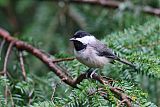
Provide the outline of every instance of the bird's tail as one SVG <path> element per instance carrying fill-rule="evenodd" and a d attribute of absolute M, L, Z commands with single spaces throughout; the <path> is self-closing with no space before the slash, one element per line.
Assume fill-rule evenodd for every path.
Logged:
<path fill-rule="evenodd" d="M 136 66 L 130 62 L 124 59 L 119 58 L 115 59 L 120 62 L 130 66 L 134 68 L 136 68 Z"/>

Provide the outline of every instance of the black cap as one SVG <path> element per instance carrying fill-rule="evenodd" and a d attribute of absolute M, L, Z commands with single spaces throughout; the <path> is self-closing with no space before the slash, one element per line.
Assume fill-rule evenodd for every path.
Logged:
<path fill-rule="evenodd" d="M 91 36 L 91 34 L 81 30 L 79 30 L 74 34 L 73 38 L 81 38 L 85 36 Z"/>

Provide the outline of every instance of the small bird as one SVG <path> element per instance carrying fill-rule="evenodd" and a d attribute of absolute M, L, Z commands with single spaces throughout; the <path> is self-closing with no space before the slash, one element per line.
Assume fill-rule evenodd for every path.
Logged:
<path fill-rule="evenodd" d="M 70 40 L 71 41 L 73 42 L 74 46 L 74 53 L 77 59 L 78 60 L 82 63 L 90 68 L 103 68 L 104 66 L 105 65 L 111 62 L 113 62 L 113 60 L 115 60 L 123 63 L 128 65 L 132 67 L 135 67 L 132 63 L 126 60 L 120 58 L 112 52 L 113 51 L 109 48 L 103 43 L 97 39 L 92 35 L 91 34 L 81 30 L 80 30 L 76 32 Z"/>

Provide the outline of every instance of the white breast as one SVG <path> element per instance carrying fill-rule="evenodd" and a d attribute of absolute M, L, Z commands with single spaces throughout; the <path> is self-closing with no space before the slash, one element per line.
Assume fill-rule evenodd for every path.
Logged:
<path fill-rule="evenodd" d="M 101 68 L 106 64 L 110 62 L 110 59 L 107 58 L 103 56 L 98 56 L 95 50 L 93 49 L 91 48 L 93 47 L 87 47 L 86 49 L 79 51 L 78 52 L 74 50 L 74 53 L 77 59 L 82 63 L 89 67 L 96 68 Z"/>

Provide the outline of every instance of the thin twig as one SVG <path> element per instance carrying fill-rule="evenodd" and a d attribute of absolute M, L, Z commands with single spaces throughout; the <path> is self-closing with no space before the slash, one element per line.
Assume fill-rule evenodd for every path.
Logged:
<path fill-rule="evenodd" d="M 11 104 L 12 107 L 16 107 L 14 105 L 14 103 L 11 91 L 10 90 L 9 88 L 8 91 L 10 96 Z"/>
<path fill-rule="evenodd" d="M 6 77 L 7 79 L 7 65 L 10 53 L 11 53 L 11 50 L 14 44 L 14 41 L 12 41 L 9 45 L 5 58 L 4 63 L 3 70 L 5 79 Z M 5 82 L 5 104 L 7 104 L 8 88 L 8 86 L 6 80 Z"/>
<path fill-rule="evenodd" d="M 75 59 L 76 58 L 60 58 L 62 59 L 57 59 L 53 60 L 53 63 L 56 63 L 64 61 L 71 61 Z"/>
<path fill-rule="evenodd" d="M 58 85 L 58 83 L 55 83 L 52 87 L 52 91 L 53 89 L 51 97 L 51 101 L 54 101 L 54 97 L 56 90 L 56 89 Z"/>
<path fill-rule="evenodd" d="M 119 102 L 117 105 L 117 107 L 120 107 L 126 100 L 125 98 L 124 100 Z"/>
<path fill-rule="evenodd" d="M 7 106 L 7 102 L 8 92 L 8 86 L 6 80 L 5 81 L 5 103 Z"/>
<path fill-rule="evenodd" d="M 3 39 L 0 45 L 0 59 L 1 61 L 1 56 L 3 47 L 5 43 L 5 39 Z"/>
<path fill-rule="evenodd" d="M 3 68 L 4 76 L 7 76 L 7 65 L 9 56 L 14 43 L 14 41 L 12 41 L 9 45 L 5 58 L 4 64 Z"/>
<path fill-rule="evenodd" d="M 23 55 L 22 51 L 19 51 L 20 64 L 22 72 L 23 77 L 25 81 L 27 80 L 26 73 L 24 65 Z"/>
<path fill-rule="evenodd" d="M 32 102 L 32 98 L 31 98 L 33 94 L 34 90 L 33 88 L 30 92 L 28 97 L 29 97 L 28 105 L 29 103 L 29 106 Z"/>

